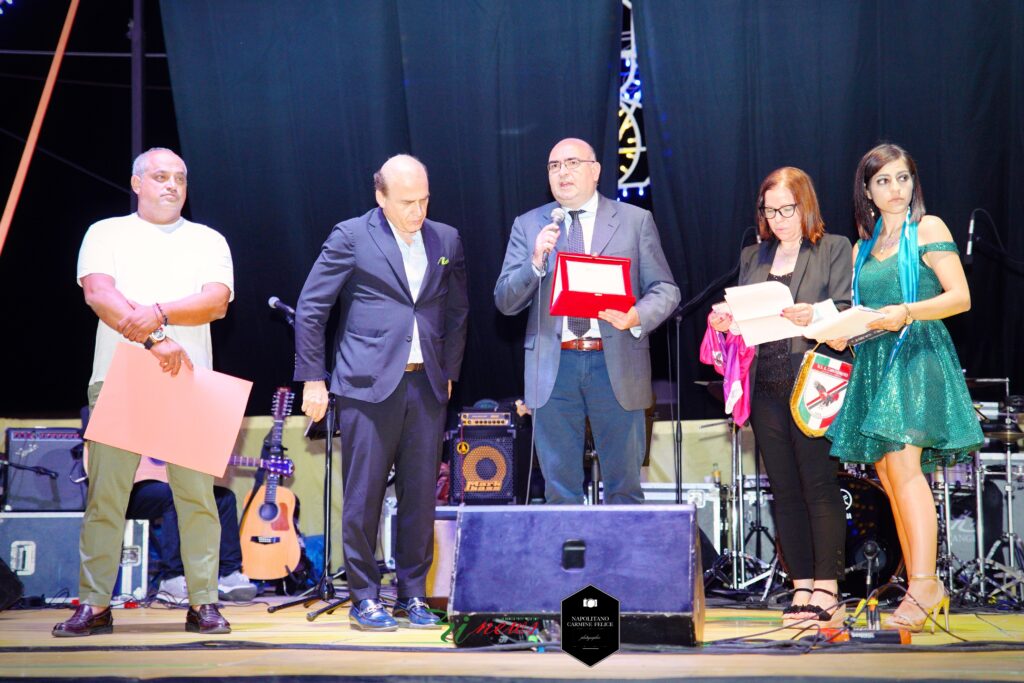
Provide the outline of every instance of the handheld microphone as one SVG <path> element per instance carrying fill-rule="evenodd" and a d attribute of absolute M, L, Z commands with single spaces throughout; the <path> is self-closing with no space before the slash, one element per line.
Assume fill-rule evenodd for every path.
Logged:
<path fill-rule="evenodd" d="M 972 211 L 969 224 L 968 237 L 964 259 L 964 265 L 970 265 L 973 260 L 973 244 L 975 220 L 975 212 Z"/>
<path fill-rule="evenodd" d="M 564 222 L 566 215 L 564 209 L 557 207 L 551 211 L 551 219 L 553 224 L 559 226 Z M 543 259 L 543 269 L 546 274 L 547 271 L 548 259 L 550 251 L 545 251 Z"/>
<path fill-rule="evenodd" d="M 268 306 L 273 309 L 281 311 L 285 316 L 289 323 L 293 323 L 296 315 L 295 309 L 287 305 L 276 296 L 271 296 L 268 300 Z"/>

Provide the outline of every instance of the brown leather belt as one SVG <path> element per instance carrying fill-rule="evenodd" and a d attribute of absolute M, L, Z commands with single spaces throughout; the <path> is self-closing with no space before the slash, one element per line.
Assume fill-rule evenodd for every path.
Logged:
<path fill-rule="evenodd" d="M 405 372 L 415 372 L 420 371 L 424 369 L 424 363 L 410 363 L 405 366 Z"/>
<path fill-rule="evenodd" d="M 603 350 L 602 340 L 597 338 L 581 338 L 568 341 L 561 342 L 561 350 L 596 351 Z"/>

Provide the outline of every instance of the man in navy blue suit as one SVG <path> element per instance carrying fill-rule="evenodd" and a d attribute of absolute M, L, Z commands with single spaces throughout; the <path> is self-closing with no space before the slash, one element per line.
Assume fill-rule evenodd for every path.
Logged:
<path fill-rule="evenodd" d="M 409 155 L 391 157 L 374 177 L 378 209 L 335 225 L 305 283 L 296 308 L 296 381 L 303 381 L 303 413 L 317 421 L 326 414 L 328 399 L 324 330 L 332 308 L 337 304 L 341 311 L 329 390 L 338 397 L 344 495 L 342 530 L 347 577 L 353 605 L 350 611 L 350 625 L 359 630 L 395 630 L 399 624 L 413 628 L 438 628 L 437 620 L 426 605 L 426 576 L 432 561 L 435 490 L 441 451 L 445 415 L 453 381 L 458 379 L 465 346 L 468 306 L 463 250 L 458 232 L 450 226 L 426 219 L 429 191 L 426 166 Z M 380 574 L 374 554 L 387 477 L 393 465 L 398 503 L 395 559 L 399 599 L 390 615 L 379 600 Z"/>

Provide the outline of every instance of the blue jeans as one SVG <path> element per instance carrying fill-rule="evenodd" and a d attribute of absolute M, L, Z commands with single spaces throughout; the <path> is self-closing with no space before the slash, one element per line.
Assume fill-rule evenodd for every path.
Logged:
<path fill-rule="evenodd" d="M 645 410 L 626 411 L 618 402 L 611 386 L 603 351 L 562 350 L 557 378 L 550 399 L 534 412 L 535 443 L 546 485 L 545 492 L 546 502 L 550 504 L 578 504 L 583 502 L 583 457 L 586 419 L 589 415 L 595 447 L 599 457 L 605 502 L 611 504 L 643 503 L 640 474 L 645 448 Z"/>

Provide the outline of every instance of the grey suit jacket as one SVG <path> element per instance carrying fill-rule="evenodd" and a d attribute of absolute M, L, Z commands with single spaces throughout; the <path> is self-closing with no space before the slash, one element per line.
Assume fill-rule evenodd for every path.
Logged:
<path fill-rule="evenodd" d="M 615 396 L 625 410 L 646 409 L 653 401 L 649 344 L 649 333 L 659 326 L 677 307 L 680 295 L 662 249 L 656 226 L 650 212 L 628 204 L 619 203 L 601 196 L 597 208 L 591 252 L 597 255 L 631 258 L 631 283 L 643 333 L 636 339 L 629 330 L 621 331 L 603 321 L 599 322 L 608 371 Z M 531 260 L 535 241 L 540 230 L 551 221 L 551 211 L 559 204 L 552 202 L 519 216 L 513 224 L 502 268 L 494 293 L 496 307 L 505 315 L 514 315 L 536 304 L 540 284 L 540 308 L 529 312 L 525 341 L 525 403 L 532 408 L 542 407 L 550 396 L 558 373 L 563 316 L 550 316 L 549 305 L 553 275 L 551 267 L 541 280 L 534 272 Z M 555 252 L 567 249 L 567 229 L 561 229 Z M 549 261 L 554 263 L 554 252 Z"/>
<path fill-rule="evenodd" d="M 852 249 L 849 240 L 843 236 L 824 234 L 817 244 L 811 244 L 807 239 L 802 243 L 791 281 L 790 288 L 795 303 L 817 303 L 831 297 L 839 310 L 850 308 L 852 296 Z M 776 239 L 745 247 L 741 252 L 738 285 L 761 283 L 767 280 L 779 243 Z M 790 358 L 794 373 L 798 371 L 805 351 L 816 343 L 801 336 L 790 339 Z M 756 374 L 756 358 L 750 369 L 751 387 Z M 834 351 L 829 350 L 829 354 L 836 355 Z"/>
<path fill-rule="evenodd" d="M 382 212 L 376 208 L 361 216 L 335 225 L 305 283 L 296 308 L 295 332 L 296 352 L 294 380 L 301 381 L 326 379 L 325 328 L 333 306 L 340 304 L 340 320 L 335 341 L 335 364 L 329 387 L 333 393 L 377 404 L 389 396 L 401 381 L 409 356 L 415 318 L 426 372 L 438 401 L 448 402 L 447 382 L 459 378 L 466 338 L 468 306 L 463 248 L 458 232 L 450 226 L 428 220 L 421 227 L 428 264 L 418 297 L 413 301 L 398 244 Z"/>

